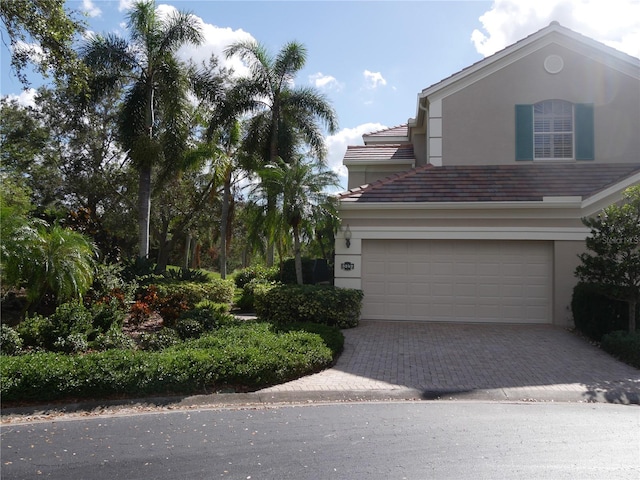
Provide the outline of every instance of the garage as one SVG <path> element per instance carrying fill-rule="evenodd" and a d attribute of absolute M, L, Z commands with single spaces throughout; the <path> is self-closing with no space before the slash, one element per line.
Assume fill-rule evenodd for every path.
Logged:
<path fill-rule="evenodd" d="M 362 288 L 365 295 L 362 314 L 363 319 L 456 322 L 552 323 L 552 272 L 553 245 L 551 241 L 437 240 L 384 240 L 364 239 L 362 243 Z"/>

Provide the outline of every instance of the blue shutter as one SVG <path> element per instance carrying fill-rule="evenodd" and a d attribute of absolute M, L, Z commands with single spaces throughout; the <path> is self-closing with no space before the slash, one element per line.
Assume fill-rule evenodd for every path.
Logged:
<path fill-rule="evenodd" d="M 516 105 L 515 113 L 516 119 L 516 160 L 533 160 L 533 147 L 534 143 L 533 138 L 533 105 Z"/>
<path fill-rule="evenodd" d="M 594 160 L 595 156 L 594 135 L 594 108 L 593 104 L 575 104 L 574 108 L 575 124 L 575 156 L 576 160 Z"/>

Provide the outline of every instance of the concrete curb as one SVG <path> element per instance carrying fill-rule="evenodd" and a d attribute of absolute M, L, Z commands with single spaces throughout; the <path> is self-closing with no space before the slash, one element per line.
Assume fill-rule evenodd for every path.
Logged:
<path fill-rule="evenodd" d="M 514 388 L 456 390 L 429 390 L 425 391 L 409 388 L 351 391 L 302 391 L 270 392 L 260 391 L 245 393 L 221 393 L 175 397 L 154 397 L 139 399 L 82 402 L 66 404 L 53 404 L 37 406 L 14 407 L 2 409 L 3 424 L 7 420 L 30 421 L 30 419 L 43 419 L 65 415 L 99 415 L 139 413 L 162 410 L 171 410 L 207 408 L 230 408 L 287 405 L 303 405 L 327 403 L 367 402 L 438 401 L 528 402 L 589 403 L 606 403 L 630 405 L 640 405 L 640 393 L 621 390 L 612 391 L 582 391 L 578 390 L 556 391 L 545 391 L 537 389 Z"/>

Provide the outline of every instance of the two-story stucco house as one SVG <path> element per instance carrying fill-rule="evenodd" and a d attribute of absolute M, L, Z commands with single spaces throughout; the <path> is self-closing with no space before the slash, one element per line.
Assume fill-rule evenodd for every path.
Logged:
<path fill-rule="evenodd" d="M 418 96 L 416 114 L 407 124 L 363 136 L 365 145 L 349 147 L 343 160 L 349 171 L 349 190 L 340 195 L 341 229 L 336 238 L 335 285 L 364 290 L 363 318 L 386 320 L 571 324 L 570 304 L 579 252 L 584 251 L 587 231 L 580 218 L 596 214 L 604 207 L 621 200 L 624 188 L 640 182 L 640 61 L 555 23 L 420 92 Z"/>

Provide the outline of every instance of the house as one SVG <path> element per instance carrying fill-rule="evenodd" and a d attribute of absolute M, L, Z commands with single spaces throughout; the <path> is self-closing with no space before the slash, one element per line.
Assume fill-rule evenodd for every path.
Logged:
<path fill-rule="evenodd" d="M 640 182 L 640 61 L 555 23 L 419 92 L 415 116 L 406 124 L 363 136 L 365 145 L 348 147 L 343 161 L 349 172 L 348 190 L 339 196 L 342 226 L 336 237 L 335 285 L 365 291 L 362 318 L 413 321 L 536 323 L 567 326 L 572 324 L 570 305 L 579 253 L 584 251 L 588 232 L 580 218 L 596 214 L 606 206 L 621 200 L 623 189 Z"/>

